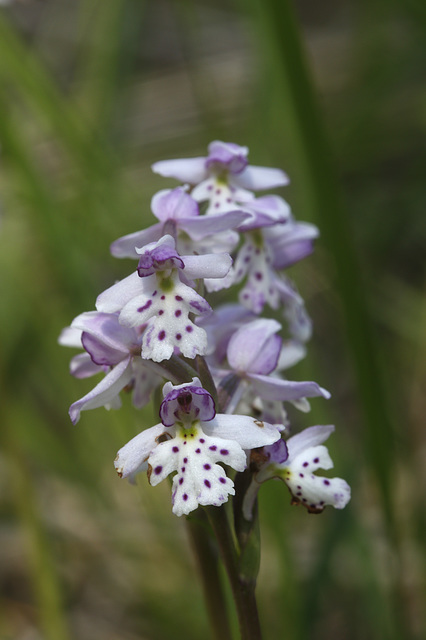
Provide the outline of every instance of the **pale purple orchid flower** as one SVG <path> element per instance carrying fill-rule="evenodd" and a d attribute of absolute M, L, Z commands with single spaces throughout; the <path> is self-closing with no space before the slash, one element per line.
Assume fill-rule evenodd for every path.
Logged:
<path fill-rule="evenodd" d="M 318 229 L 313 225 L 305 223 L 296 223 L 290 218 L 278 224 L 271 222 L 267 227 L 264 222 L 265 214 L 257 220 L 256 215 L 241 225 L 247 230 L 243 244 L 235 260 L 234 266 L 228 279 L 236 284 L 247 279 L 239 295 L 240 302 L 259 315 L 267 303 L 274 310 L 287 303 L 292 310 L 298 310 L 304 307 L 303 301 L 289 279 L 279 274 L 278 271 L 292 265 L 313 252 L 313 239 L 318 236 Z M 293 313 L 291 327 L 293 337 L 300 339 L 304 336 L 310 337 L 310 332 L 305 329 L 299 331 Z"/>
<path fill-rule="evenodd" d="M 172 177 L 194 186 L 192 193 L 193 198 L 199 202 L 208 201 L 207 214 L 220 213 L 235 208 L 236 204 L 253 200 L 253 191 L 269 189 L 285 185 L 289 183 L 287 175 L 279 169 L 248 165 L 248 148 L 240 146 L 234 143 L 227 143 L 220 141 L 213 141 L 208 148 L 208 156 L 183 159 L 169 160 L 156 162 L 152 166 L 153 171 L 165 177 Z"/>
<path fill-rule="evenodd" d="M 165 225 L 171 227 L 176 235 L 176 247 L 179 253 L 212 253 L 231 252 L 239 242 L 239 234 L 234 230 L 251 216 L 251 212 L 238 210 L 224 212 L 215 216 L 200 216 L 198 204 L 186 191 L 186 187 L 178 187 L 174 189 L 162 190 L 154 195 L 151 202 L 151 209 L 159 222 L 144 230 L 129 234 L 120 238 L 111 244 L 111 254 L 119 258 L 133 258 L 138 257 L 137 248 L 159 240 L 164 234 Z"/>
<path fill-rule="evenodd" d="M 241 379 L 242 383 L 239 387 L 227 409 L 231 413 L 246 393 L 258 395 L 262 401 L 289 402 L 295 403 L 307 397 L 319 397 L 330 398 L 330 393 L 313 381 L 296 382 L 283 379 L 274 373 L 277 369 L 282 351 L 282 339 L 277 333 L 281 328 L 280 322 L 270 319 L 258 319 L 241 326 L 230 338 L 227 349 L 227 359 L 232 372 Z M 228 372 L 223 369 L 220 373 L 221 377 L 225 376 Z M 281 359 L 281 368 L 284 363 Z"/>
<path fill-rule="evenodd" d="M 244 499 L 243 506 L 244 517 L 248 520 L 252 519 L 253 506 L 259 489 L 262 483 L 271 478 L 279 478 L 285 482 L 292 496 L 291 503 L 304 505 L 310 513 L 321 513 L 327 504 L 339 509 L 345 508 L 351 497 L 350 488 L 346 481 L 340 478 L 326 478 L 315 475 L 315 471 L 320 468 L 328 470 L 334 466 L 326 447 L 322 444 L 334 430 L 334 426 L 330 425 L 312 426 L 289 438 L 287 442 L 280 440 L 264 448 L 263 452 L 265 459 L 254 476 Z"/>
<path fill-rule="evenodd" d="M 228 500 L 228 496 L 235 494 L 233 482 L 226 475 L 222 463 L 242 472 L 247 466 L 246 450 L 271 444 L 280 438 L 279 426 L 258 421 L 248 416 L 216 414 L 213 398 L 202 386 L 197 377 L 192 382 L 174 386 L 169 382 L 163 386 L 163 400 L 160 410 L 161 423 L 142 432 L 125 445 L 118 453 L 114 465 L 120 477 L 132 479 L 138 472 L 147 471 L 150 484 L 154 487 L 174 471 L 172 494 L 173 513 L 179 516 L 186 515 L 201 505 L 219 506 Z"/>
<path fill-rule="evenodd" d="M 271 226 L 263 229 L 263 235 L 265 243 L 271 248 L 272 254 L 272 262 L 275 269 L 285 269 L 308 256 L 311 255 L 314 249 L 314 241 L 319 235 L 319 230 L 315 225 L 308 223 L 302 223 L 289 219 L 287 225 L 279 225 Z"/>
<path fill-rule="evenodd" d="M 63 330 L 59 339 L 61 345 L 84 348 L 86 353 L 77 355 L 71 360 L 70 371 L 75 377 L 83 378 L 102 372 L 106 375 L 90 392 L 71 405 L 69 412 L 72 421 L 75 425 L 80 418 L 81 411 L 97 408 L 103 406 L 107 408 L 118 408 L 122 405 L 118 394 L 125 388 L 132 391 L 132 404 L 139 409 L 147 404 L 154 389 L 162 382 L 162 378 L 153 369 L 154 365 L 141 358 L 141 335 L 134 329 L 120 325 L 118 315 L 94 311 L 81 314 L 74 319 L 70 327 Z"/>
<path fill-rule="evenodd" d="M 198 354 L 205 354 L 207 347 L 207 339 L 205 330 L 198 326 L 189 318 L 189 314 L 201 315 L 211 313 L 211 306 L 188 284 L 193 280 L 200 278 L 223 278 L 231 268 L 232 260 L 228 254 L 208 254 L 197 256 L 180 256 L 175 249 L 175 240 L 170 236 L 165 234 L 159 241 L 137 250 L 140 257 L 137 271 L 108 289 L 98 296 L 96 306 L 98 310 L 108 313 L 119 313 L 119 322 L 128 327 L 146 326 L 142 339 L 142 358 L 157 362 L 170 358 L 176 348 L 187 358 L 193 358 Z"/>
<path fill-rule="evenodd" d="M 197 318 L 196 324 L 201 326 L 206 330 L 208 339 L 207 355 L 209 364 L 216 368 L 222 366 L 225 359 L 228 345 L 230 339 L 237 329 L 244 324 L 258 318 L 252 311 L 237 303 L 231 303 L 222 305 L 214 309 L 212 314 L 204 317 Z"/>

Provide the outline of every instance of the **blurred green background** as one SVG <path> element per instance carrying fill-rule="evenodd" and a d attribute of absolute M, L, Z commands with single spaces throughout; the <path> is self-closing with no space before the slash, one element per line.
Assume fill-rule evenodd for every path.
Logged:
<path fill-rule="evenodd" d="M 296 429 L 320 423 L 336 423 L 337 430 L 329 444 L 337 475 L 350 480 L 354 498 L 344 511 L 313 516 L 291 506 L 285 485 L 270 482 L 261 491 L 262 560 L 258 596 L 265 638 L 297 640 L 425 638 L 425 400 L 425 165 L 426 92 L 424 87 L 426 8 L 422 0 L 340 0 L 240 0 L 235 2 L 202 0 L 15 0 L 0 9 L 0 356 L 1 360 L 0 497 L 0 638 L 13 640 L 148 640 L 209 638 L 209 627 L 183 521 L 171 515 L 168 485 L 151 489 L 143 477 L 136 488 L 118 480 L 112 465 L 117 449 L 144 427 L 158 422 L 151 409 L 137 413 L 125 396 L 122 411 L 90 410 L 74 428 L 67 415 L 68 406 L 93 386 L 93 380 L 74 381 L 67 372 L 72 351 L 56 345 L 60 330 L 83 310 L 92 310 L 97 293 L 130 272 L 131 262 L 114 260 L 107 249 L 114 239 L 154 222 L 148 203 L 156 191 L 176 184 L 151 173 L 150 166 L 155 160 L 203 154 L 213 138 L 249 145 L 251 163 L 285 168 L 293 182 L 280 192 L 290 203 L 296 218 L 316 223 L 322 231 L 314 256 L 291 269 L 316 326 L 307 360 L 289 373 L 293 379 L 315 379 L 333 393 L 331 401 L 313 400 L 311 414 L 290 413 Z"/>

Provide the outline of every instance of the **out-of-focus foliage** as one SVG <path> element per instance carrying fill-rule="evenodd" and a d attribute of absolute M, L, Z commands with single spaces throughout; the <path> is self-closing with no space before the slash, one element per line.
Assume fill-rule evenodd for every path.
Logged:
<path fill-rule="evenodd" d="M 0 339 L 1 343 L 0 636 L 5 639 L 118 640 L 208 637 L 208 624 L 182 520 L 171 515 L 168 486 L 151 489 L 143 478 L 136 489 L 117 479 L 112 464 L 116 450 L 140 429 L 157 421 L 152 409 L 136 412 L 125 397 L 121 412 L 99 410 L 84 413 L 78 427 L 71 427 L 66 408 L 89 389 L 92 381 L 76 381 L 67 374 L 70 351 L 56 345 L 58 334 L 80 311 L 93 309 L 96 295 L 115 280 L 130 273 L 131 263 L 112 259 L 107 248 L 114 238 L 151 224 L 150 199 L 157 190 L 174 184 L 151 173 L 150 164 L 159 159 L 203 154 L 209 141 L 216 138 L 249 145 L 252 163 L 283 167 L 293 179 L 285 194 L 299 220 L 314 220 L 323 231 L 315 255 L 292 271 L 315 322 L 315 334 L 307 360 L 294 371 L 294 379 L 311 376 L 334 393 L 331 401 L 314 400 L 311 415 L 292 414 L 296 428 L 333 421 L 337 427 L 332 453 L 338 475 L 352 481 L 353 500 L 344 512 L 327 511 L 317 518 L 291 506 L 284 484 L 268 482 L 261 491 L 262 563 L 258 592 L 265 637 L 301 640 L 424 637 L 425 556 L 424 387 L 425 382 L 424 217 L 425 51 L 426 12 L 421 2 L 295 1 L 296 21 L 289 2 L 250 0 L 244 2 L 103 0 L 17 0 L 0 9 Z"/>

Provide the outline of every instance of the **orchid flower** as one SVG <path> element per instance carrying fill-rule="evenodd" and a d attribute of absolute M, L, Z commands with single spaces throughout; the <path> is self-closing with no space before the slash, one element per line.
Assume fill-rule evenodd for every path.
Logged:
<path fill-rule="evenodd" d="M 161 383 L 162 379 L 153 369 L 152 363 L 141 358 L 141 335 L 134 329 L 119 325 L 118 314 L 108 314 L 95 311 L 81 314 L 74 319 L 70 328 L 64 329 L 58 341 L 63 345 L 84 348 L 86 353 L 77 355 L 72 359 L 70 369 L 73 376 L 80 378 L 87 377 L 104 371 L 106 375 L 90 392 L 71 405 L 69 412 L 72 421 L 75 425 L 80 418 L 80 411 L 101 407 L 101 406 L 119 408 L 121 404 L 119 394 L 122 389 L 132 390 L 132 402 L 137 409 L 146 405 L 153 390 Z"/>
<path fill-rule="evenodd" d="M 263 449 L 263 460 L 259 465 L 244 499 L 243 508 L 244 517 L 248 520 L 252 520 L 252 510 L 254 502 L 261 484 L 270 478 L 279 478 L 285 482 L 292 496 L 292 505 L 300 504 L 306 507 L 310 513 L 321 513 L 327 504 L 339 509 L 344 508 L 350 499 L 350 488 L 346 481 L 340 478 L 326 478 L 315 475 L 315 471 L 320 468 L 328 470 L 334 466 L 326 447 L 322 444 L 334 430 L 334 425 L 325 426 L 313 426 L 289 438 L 287 443 L 281 439 Z M 256 459 L 260 460 L 261 456 L 257 454 Z"/>
<path fill-rule="evenodd" d="M 296 402 L 303 398 L 321 396 L 328 399 L 330 396 L 329 392 L 314 382 L 296 382 L 283 379 L 274 374 L 277 368 L 282 350 L 282 338 L 276 334 L 281 329 L 281 325 L 277 321 L 269 319 L 257 319 L 241 326 L 230 338 L 227 349 L 227 360 L 233 372 L 242 382 L 239 388 L 239 393 L 235 394 L 228 411 L 232 411 L 242 396 L 249 392 L 266 401 L 285 401 Z M 227 374 L 226 370 L 222 370 L 221 377 Z"/>
<path fill-rule="evenodd" d="M 233 482 L 226 474 L 221 464 L 225 464 L 238 471 L 243 471 L 247 465 L 245 450 L 273 443 L 279 439 L 280 433 L 278 426 L 258 421 L 249 416 L 216 414 L 213 398 L 202 386 L 198 378 L 194 378 L 192 382 L 174 386 L 169 382 L 163 386 L 163 400 L 160 410 L 161 422 L 137 435 L 118 452 L 115 464 L 119 476 L 132 478 L 141 471 L 147 471 L 150 484 L 154 486 L 174 472 L 172 494 L 173 513 L 179 516 L 186 515 L 201 505 L 221 506 L 235 492 Z"/>
<path fill-rule="evenodd" d="M 288 184 L 289 180 L 286 174 L 279 169 L 248 165 L 248 148 L 240 146 L 234 143 L 227 143 L 220 141 L 213 141 L 208 148 L 208 156 L 183 159 L 169 160 L 156 162 L 152 166 L 153 171 L 165 177 L 172 177 L 194 186 L 192 197 L 199 202 L 208 201 L 207 214 L 217 214 L 237 208 L 239 203 L 246 202 L 253 199 L 253 191 L 269 189 Z"/>
<path fill-rule="evenodd" d="M 238 243 L 239 235 L 235 230 L 240 224 L 252 216 L 250 211 L 226 211 L 213 217 L 199 215 L 199 205 L 186 191 L 185 187 L 178 187 L 172 190 L 163 190 L 154 195 L 151 202 L 151 210 L 159 222 L 144 230 L 126 235 L 113 242 L 111 246 L 111 253 L 116 257 L 138 257 L 137 248 L 159 240 L 168 228 L 176 233 L 176 245 L 179 253 L 212 253 L 231 252 Z"/>
<path fill-rule="evenodd" d="M 151 359 L 157 362 L 170 358 L 175 348 L 187 358 L 193 358 L 198 354 L 204 354 L 207 347 L 206 333 L 189 318 L 189 313 L 197 315 L 211 313 L 211 308 L 207 301 L 185 282 L 204 277 L 222 278 L 228 273 L 232 260 L 228 254 L 181 256 L 176 252 L 174 239 L 169 235 L 165 235 L 159 241 L 137 250 L 140 257 L 137 271 L 105 291 L 98 297 L 96 305 L 98 310 L 109 313 L 119 312 L 119 322 L 125 326 L 132 327 L 147 325 L 142 338 L 142 358 Z"/>

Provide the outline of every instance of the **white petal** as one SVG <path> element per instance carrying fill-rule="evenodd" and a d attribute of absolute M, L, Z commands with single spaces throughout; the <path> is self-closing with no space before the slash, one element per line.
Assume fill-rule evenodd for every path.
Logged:
<path fill-rule="evenodd" d="M 194 158 L 182 159 L 159 161 L 153 164 L 151 168 L 156 173 L 166 177 L 173 177 L 185 183 L 197 184 L 206 178 L 208 173 L 205 167 L 206 157 L 196 157 Z"/>
<path fill-rule="evenodd" d="M 264 167 L 249 165 L 239 174 L 232 176 L 232 182 L 243 188 L 256 191 L 257 190 L 263 190 L 287 185 L 290 182 L 288 177 L 282 169 Z"/>
<path fill-rule="evenodd" d="M 138 256 L 136 249 L 158 241 L 161 236 L 161 233 L 163 225 L 162 223 L 157 223 L 146 229 L 123 236 L 112 243 L 110 247 L 110 251 L 113 256 L 119 258 L 137 258 Z"/>
<path fill-rule="evenodd" d="M 60 335 L 58 339 L 58 343 L 63 346 L 73 347 L 82 349 L 81 337 L 82 331 L 73 327 L 67 327 L 62 330 Z"/>
<path fill-rule="evenodd" d="M 136 436 L 120 449 L 114 462 L 115 467 L 119 476 L 125 478 L 133 475 L 148 468 L 147 460 L 151 452 L 158 446 L 156 439 L 167 429 L 160 423 L 140 433 Z"/>
<path fill-rule="evenodd" d="M 134 273 L 110 287 L 99 295 L 96 302 L 96 307 L 98 311 L 113 313 L 119 311 L 131 300 L 138 295 L 142 294 L 147 290 L 151 290 L 153 281 L 151 276 L 144 278 L 139 277 L 136 271 Z"/>
<path fill-rule="evenodd" d="M 319 425 L 310 427 L 295 435 L 289 438 L 287 443 L 289 455 L 288 461 L 290 461 L 296 458 L 300 453 L 309 448 L 323 443 L 333 433 L 335 429 L 334 425 Z"/>
<path fill-rule="evenodd" d="M 214 254 L 195 256 L 181 256 L 185 266 L 184 271 L 185 276 L 190 279 L 205 278 L 222 278 L 227 275 L 232 265 L 232 259 L 230 255 L 225 253 Z"/>
<path fill-rule="evenodd" d="M 288 467 L 283 467 L 282 476 L 294 497 L 310 510 L 320 511 L 327 505 L 331 505 L 337 508 L 343 508 L 350 499 L 350 488 L 342 478 L 324 478 L 313 473 L 317 468 L 330 469 L 333 465 L 326 446 L 315 446 L 307 449 L 299 454 L 295 459 L 287 461 Z"/>
<path fill-rule="evenodd" d="M 218 506 L 227 501 L 229 494 L 234 495 L 233 483 L 225 474 L 224 469 L 216 462 L 222 462 L 239 471 L 245 470 L 246 464 L 246 455 L 240 446 L 235 442 L 218 438 L 212 438 L 204 434 L 201 429 L 192 429 L 187 432 L 183 430 L 174 438 L 160 444 L 151 454 L 148 461 L 151 468 L 150 475 L 150 482 L 154 487 L 176 469 L 177 473 L 174 478 L 172 495 L 173 511 L 178 516 L 188 514 L 200 504 Z"/>
<path fill-rule="evenodd" d="M 244 449 L 250 449 L 274 443 L 280 438 L 280 433 L 277 426 L 253 418 L 249 416 L 220 414 L 217 414 L 213 420 L 203 423 L 203 429 L 205 433 L 216 438 L 225 438 L 236 441 Z"/>
<path fill-rule="evenodd" d="M 75 424 L 79 421 L 81 411 L 101 407 L 112 401 L 115 396 L 127 385 L 130 380 L 132 375 L 131 364 L 131 358 L 129 357 L 118 364 L 87 394 L 82 398 L 72 404 L 69 410 L 69 414 L 73 423 Z"/>

